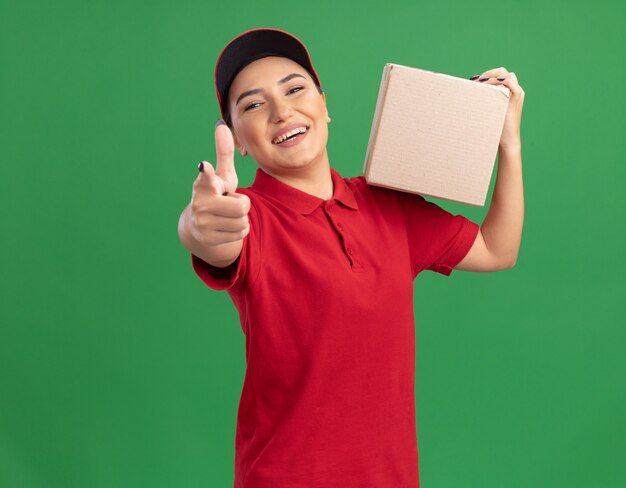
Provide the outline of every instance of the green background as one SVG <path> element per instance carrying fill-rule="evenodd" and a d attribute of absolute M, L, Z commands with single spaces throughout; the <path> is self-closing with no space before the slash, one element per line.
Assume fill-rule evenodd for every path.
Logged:
<path fill-rule="evenodd" d="M 219 116 L 213 83 L 213 65 L 224 44 L 242 31 L 256 27 L 275 27 L 291 31 L 307 44 L 326 93 L 331 121 L 328 147 L 331 164 L 344 176 L 360 175 L 383 66 L 387 61 L 466 78 L 501 65 L 516 74 L 526 94 L 522 122 L 526 225 L 516 267 L 496 273 L 455 272 L 449 277 L 425 271 L 415 282 L 417 424 L 422 485 L 426 488 L 463 487 L 626 487 L 625 221 L 625 4 L 563 1 L 309 2 L 109 1 L 105 2 L 0 0 L 0 207 L 2 227 L 0 234 L 0 487 L 232 487 L 236 412 L 245 369 L 244 340 L 235 308 L 225 292 L 209 290 L 192 271 L 190 256 L 177 239 L 178 217 L 190 198 L 199 160 L 215 162 L 214 123 Z M 442 207 L 481 223 L 488 210 L 436 200 Z M 254 161 L 235 154 L 240 186 L 250 186 L 256 169 Z"/>

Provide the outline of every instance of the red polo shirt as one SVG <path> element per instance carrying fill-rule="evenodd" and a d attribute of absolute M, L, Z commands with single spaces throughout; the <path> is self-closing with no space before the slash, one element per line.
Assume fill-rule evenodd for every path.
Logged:
<path fill-rule="evenodd" d="M 413 279 L 425 269 L 448 275 L 469 251 L 480 227 L 461 215 L 454 216 L 421 196 L 368 185 L 362 176 L 344 179 L 332 168 L 333 198 L 326 201 L 284 184 L 259 168 L 252 187 L 237 189 L 251 198 L 250 229 L 237 262 L 221 271 L 192 254 L 192 267 L 205 284 L 216 290 L 227 290 L 238 311 L 246 342 L 246 371 L 238 410 L 235 445 L 235 488 L 419 488 L 414 391 L 415 348 L 414 344 Z"/>

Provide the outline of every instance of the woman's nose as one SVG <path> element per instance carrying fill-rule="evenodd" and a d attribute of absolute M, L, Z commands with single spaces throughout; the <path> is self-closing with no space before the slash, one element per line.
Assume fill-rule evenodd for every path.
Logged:
<path fill-rule="evenodd" d="M 288 119 L 292 113 L 292 109 L 289 103 L 282 100 L 278 100 L 273 102 L 272 107 L 273 105 L 272 112 L 272 116 L 275 122 Z"/>

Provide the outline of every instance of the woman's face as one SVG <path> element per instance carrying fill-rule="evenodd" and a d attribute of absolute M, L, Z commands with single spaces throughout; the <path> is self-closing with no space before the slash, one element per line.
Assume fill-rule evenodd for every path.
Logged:
<path fill-rule="evenodd" d="M 258 164 L 270 174 L 289 174 L 290 170 L 296 170 L 310 165 L 329 164 L 326 147 L 328 138 L 328 123 L 330 119 L 327 112 L 325 94 L 319 92 L 308 71 L 297 63 L 287 58 L 270 56 L 252 62 L 238 73 L 229 90 L 228 106 L 236 148 L 241 152 L 245 149 Z M 307 127 L 307 134 L 296 144 L 283 146 L 273 142 L 278 131 L 293 124 Z M 255 93 L 246 93 L 253 89 Z"/>

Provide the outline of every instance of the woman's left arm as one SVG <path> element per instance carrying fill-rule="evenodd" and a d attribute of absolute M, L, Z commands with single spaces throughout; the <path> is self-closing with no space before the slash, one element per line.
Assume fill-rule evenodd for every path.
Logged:
<path fill-rule="evenodd" d="M 488 212 L 482 224 L 472 248 L 455 269 L 470 271 L 496 271 L 512 267 L 516 262 L 521 241 L 524 213 L 521 146 L 521 136 L 520 132 L 522 111 L 525 93 L 519 84 L 515 72 L 508 72 L 504 67 L 483 72 L 476 80 L 477 82 L 507 86 L 511 95 L 498 150 L 498 168 L 495 186 Z"/>

